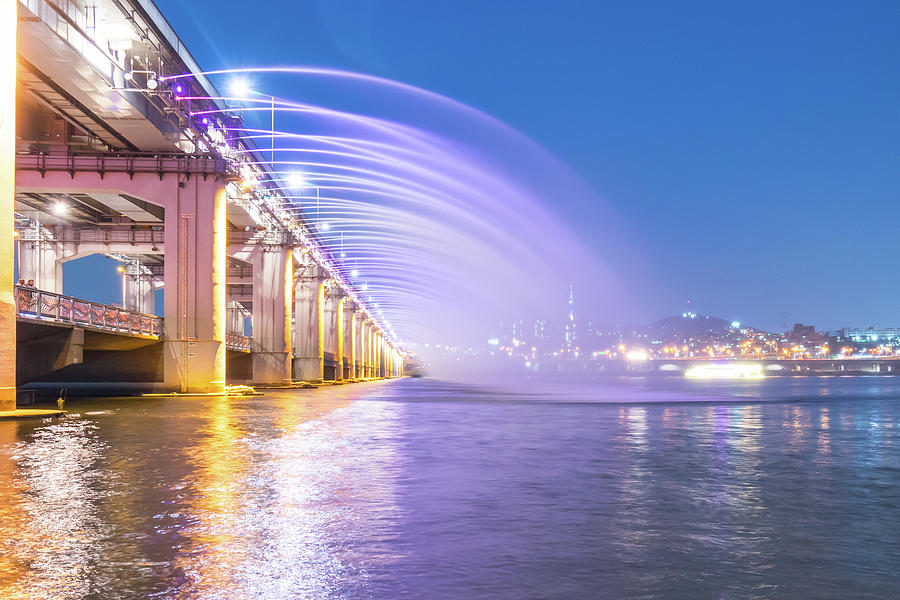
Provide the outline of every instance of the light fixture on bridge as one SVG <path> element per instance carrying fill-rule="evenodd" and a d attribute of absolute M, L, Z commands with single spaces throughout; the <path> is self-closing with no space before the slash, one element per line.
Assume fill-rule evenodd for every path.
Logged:
<path fill-rule="evenodd" d="M 322 231 L 327 231 L 331 228 L 330 227 L 329 223 L 325 222 L 324 222 L 319 225 L 319 226 Z"/>
<path fill-rule="evenodd" d="M 302 173 L 290 173 L 287 178 L 289 188 L 301 188 L 309 186 Z"/>
<path fill-rule="evenodd" d="M 351 269 L 350 275 L 353 279 L 354 278 L 358 277 L 358 271 L 355 269 L 353 269 L 352 271 Z"/>
<path fill-rule="evenodd" d="M 62 216 L 68 213 L 69 208 L 67 204 L 61 201 L 56 201 L 52 207 L 52 213 L 58 216 Z"/>
<path fill-rule="evenodd" d="M 146 85 L 148 90 L 156 90 L 159 84 L 156 78 L 155 74 L 151 74 L 147 79 Z"/>
<path fill-rule="evenodd" d="M 230 95 L 238 98 L 246 98 L 251 92 L 249 82 L 244 78 L 238 77 L 231 80 L 228 85 L 228 88 Z"/>

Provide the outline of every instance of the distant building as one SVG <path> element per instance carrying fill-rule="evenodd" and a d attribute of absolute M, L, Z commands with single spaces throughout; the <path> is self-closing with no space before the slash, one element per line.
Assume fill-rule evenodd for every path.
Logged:
<path fill-rule="evenodd" d="M 565 339 L 566 349 L 571 352 L 576 349 L 577 345 L 576 323 L 575 310 L 574 286 L 570 284 L 569 309 L 568 321 L 565 330 Z"/>
<path fill-rule="evenodd" d="M 876 329 L 872 326 L 864 329 L 858 328 L 845 328 L 840 331 L 840 339 L 862 343 L 874 343 L 894 345 L 900 344 L 900 328 L 890 328 Z"/>

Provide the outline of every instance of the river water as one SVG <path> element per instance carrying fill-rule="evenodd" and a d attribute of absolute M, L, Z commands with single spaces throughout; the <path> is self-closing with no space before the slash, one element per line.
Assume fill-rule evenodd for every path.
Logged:
<path fill-rule="evenodd" d="M 518 393 L 414 379 L 269 394 L 252 398 L 72 400 L 63 419 L 0 423 L 0 598 L 138 598 L 464 598 L 886 598 L 900 595 L 900 379 L 891 377 L 777 378 L 740 384 L 636 379 L 554 389 L 536 384 Z"/>

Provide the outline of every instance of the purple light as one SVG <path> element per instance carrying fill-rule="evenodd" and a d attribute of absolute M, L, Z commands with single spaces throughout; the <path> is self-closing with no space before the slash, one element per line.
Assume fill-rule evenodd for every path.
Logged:
<path fill-rule="evenodd" d="M 175 88 L 174 92 L 175 90 L 176 95 L 180 95 L 184 93 L 184 89 L 185 89 L 183 84 L 179 83 L 180 84 L 176 84 Z"/>
<path fill-rule="evenodd" d="M 203 117 L 201 120 L 201 124 L 205 126 L 207 126 L 209 125 L 209 121 L 208 117 Z"/>

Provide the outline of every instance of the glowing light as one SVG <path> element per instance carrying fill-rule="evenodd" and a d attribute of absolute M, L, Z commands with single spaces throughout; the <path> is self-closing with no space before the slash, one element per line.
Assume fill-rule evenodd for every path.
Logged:
<path fill-rule="evenodd" d="M 174 88 L 174 91 L 176 95 L 181 95 L 183 94 L 185 89 L 183 84 L 178 83 Z"/>
<path fill-rule="evenodd" d="M 302 173 L 291 173 L 287 178 L 288 182 L 288 186 L 291 188 L 301 188 L 309 186 Z"/>
<path fill-rule="evenodd" d="M 737 363 L 735 364 L 716 364 L 700 365 L 687 370 L 684 377 L 700 379 L 761 379 L 765 377 L 761 364 L 755 363 Z"/>
<path fill-rule="evenodd" d="M 243 98 L 249 95 L 251 90 L 249 82 L 244 78 L 240 77 L 236 77 L 229 82 L 228 86 L 229 94 L 235 97 Z"/>
<path fill-rule="evenodd" d="M 331 228 L 330 227 L 329 223 L 325 222 L 322 222 L 319 227 L 323 231 L 327 231 Z"/>
<path fill-rule="evenodd" d="M 147 81 L 146 85 L 149 90 L 156 90 L 159 84 L 155 77 L 152 76 L 147 79 Z"/>
<path fill-rule="evenodd" d="M 353 278 L 359 277 L 358 276 L 358 271 L 354 269 L 350 272 L 350 276 Z"/>
<path fill-rule="evenodd" d="M 737 321 L 735 321 L 731 323 L 731 327 L 735 329 L 739 329 L 741 327 L 741 323 Z"/>
<path fill-rule="evenodd" d="M 131 81 L 135 78 L 132 71 L 126 71 L 123 76 L 126 81 Z"/>
<path fill-rule="evenodd" d="M 644 350 L 633 350 L 626 353 L 626 359 L 630 361 L 639 362 L 645 361 L 649 359 L 648 353 Z"/>
<path fill-rule="evenodd" d="M 63 202 L 59 201 L 53 205 L 52 210 L 53 214 L 60 216 L 67 214 L 69 209 L 67 205 Z"/>

